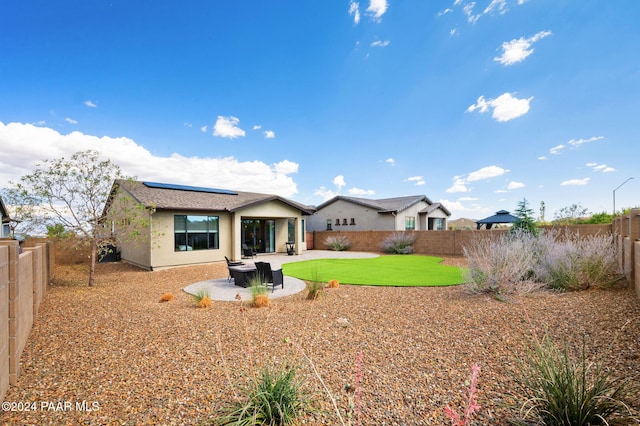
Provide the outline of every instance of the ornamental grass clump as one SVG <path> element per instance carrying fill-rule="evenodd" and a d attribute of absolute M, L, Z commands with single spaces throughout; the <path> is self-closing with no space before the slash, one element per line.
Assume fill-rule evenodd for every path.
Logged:
<path fill-rule="evenodd" d="M 269 303 L 267 287 L 263 284 L 260 275 L 255 275 L 257 276 L 252 277 L 248 282 L 252 297 L 252 306 L 257 308 L 269 306 Z"/>
<path fill-rule="evenodd" d="M 394 232 L 386 237 L 381 244 L 381 248 L 383 252 L 393 254 L 413 254 L 413 249 L 412 245 L 415 240 L 415 236 L 413 233 L 403 232 Z"/>
<path fill-rule="evenodd" d="M 307 300 L 315 300 L 320 298 L 325 287 L 323 282 L 318 281 L 306 281 L 307 295 Z"/>
<path fill-rule="evenodd" d="M 300 382 L 295 379 L 295 368 L 286 368 L 274 371 L 268 367 L 264 367 L 256 378 L 252 379 L 242 390 L 243 398 L 223 410 L 220 417 L 214 424 L 222 426 L 251 426 L 256 425 L 277 426 L 294 425 L 299 417 L 315 412 L 315 399 L 313 395 L 303 389 Z"/>
<path fill-rule="evenodd" d="M 160 300 L 161 304 L 163 302 L 168 302 L 174 300 L 174 295 L 170 293 L 165 293 L 161 296 Z"/>
<path fill-rule="evenodd" d="M 349 240 L 346 236 L 342 235 L 336 236 L 330 236 L 325 239 L 325 244 L 329 250 L 336 251 L 345 251 L 350 248 L 351 244 Z"/>
<path fill-rule="evenodd" d="M 565 342 L 563 349 L 558 349 L 551 341 L 547 334 L 541 342 L 536 341 L 528 352 L 527 360 L 523 361 L 522 368 L 513 376 L 519 387 L 517 396 L 525 397 L 525 401 L 520 408 L 517 424 L 530 425 L 532 421 L 536 424 L 565 426 L 577 426 L 623 424 L 634 424 L 639 419 L 631 407 L 640 403 L 640 389 L 636 383 L 632 382 L 636 378 L 616 379 L 612 377 L 610 371 L 600 362 L 587 360 L 586 345 L 584 340 L 579 358 L 575 362 L 570 355 Z"/>
<path fill-rule="evenodd" d="M 212 301 L 210 297 L 209 291 L 206 289 L 201 289 L 193 295 L 192 296 L 194 300 L 196 303 L 196 307 L 205 309 L 210 307 L 212 305 Z"/>
<path fill-rule="evenodd" d="M 327 288 L 338 288 L 339 286 L 339 281 L 335 279 L 331 279 L 333 280 L 329 280 L 327 284 Z"/>

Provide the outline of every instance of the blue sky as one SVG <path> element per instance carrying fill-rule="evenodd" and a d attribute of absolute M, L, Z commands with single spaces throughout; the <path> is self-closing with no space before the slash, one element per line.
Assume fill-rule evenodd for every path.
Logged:
<path fill-rule="evenodd" d="M 370 0 L 106 1 L 43 1 L 23 0 L 0 3 L 0 185 L 30 172 L 38 160 L 70 155 L 82 149 L 96 149 L 137 179 L 278 194 L 309 205 L 317 205 L 337 194 L 374 198 L 422 194 L 445 205 L 454 217 L 483 218 L 500 209 L 513 211 L 524 197 L 538 215 L 541 201 L 545 203 L 547 221 L 561 208 L 577 203 L 593 212 L 612 211 L 612 190 L 630 177 L 636 177 L 616 191 L 616 208 L 640 206 L 638 162 L 640 126 L 640 3 L 635 0 L 599 1 L 551 0 Z"/>

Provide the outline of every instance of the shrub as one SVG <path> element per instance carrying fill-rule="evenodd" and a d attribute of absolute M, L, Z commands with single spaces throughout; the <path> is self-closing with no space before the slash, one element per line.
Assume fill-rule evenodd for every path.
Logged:
<path fill-rule="evenodd" d="M 614 281 L 621 276 L 618 266 L 615 252 L 612 248 L 614 244 L 613 236 L 603 235 L 590 236 L 582 238 L 578 235 L 570 235 L 560 239 L 555 231 L 545 233 L 540 246 L 538 262 L 534 271 L 538 280 L 545 283 L 550 288 L 563 291 L 579 290 Z"/>
<path fill-rule="evenodd" d="M 167 302 L 169 301 L 174 300 L 174 295 L 170 293 L 164 293 L 161 297 L 160 302 Z"/>
<path fill-rule="evenodd" d="M 638 387 L 628 380 L 615 380 L 610 377 L 609 371 L 599 362 L 587 362 L 584 339 L 579 361 L 574 363 L 569 354 L 566 343 L 561 351 L 554 345 L 546 334 L 542 342 L 536 341 L 528 353 L 527 361 L 523 365 L 523 369 L 516 374 L 514 378 L 526 400 L 520 410 L 521 420 L 527 422 L 531 420 L 547 425 L 593 425 L 608 424 L 611 419 L 625 411 L 628 420 L 634 417 L 629 405 L 638 404 Z"/>
<path fill-rule="evenodd" d="M 349 249 L 351 245 L 350 241 L 346 236 L 342 235 L 332 236 L 327 237 L 325 241 L 325 245 L 331 250 L 336 251 L 344 251 Z"/>
<path fill-rule="evenodd" d="M 212 303 L 209 292 L 207 289 L 202 289 L 195 293 L 197 294 L 192 295 L 196 303 L 196 307 L 199 308 L 208 308 L 210 307 Z"/>
<path fill-rule="evenodd" d="M 216 424 L 221 425 L 264 425 L 275 426 L 295 424 L 297 417 L 313 412 L 314 400 L 313 396 L 302 389 L 299 382 L 295 380 L 295 368 L 290 368 L 273 372 L 270 368 L 264 367 L 259 376 L 251 381 L 242 391 L 245 399 L 237 402 L 225 409 Z"/>
<path fill-rule="evenodd" d="M 399 254 L 409 254 L 413 253 L 413 249 L 412 245 L 415 240 L 415 235 L 411 233 L 405 232 L 394 232 L 386 237 L 383 241 L 381 245 L 382 251 L 386 253 Z"/>
<path fill-rule="evenodd" d="M 538 287 L 534 280 L 532 271 L 535 263 L 536 254 L 539 250 L 537 238 L 531 233 L 524 231 L 517 231 L 499 235 L 489 234 L 484 237 L 473 239 L 470 245 L 463 248 L 463 252 L 469 266 L 468 273 L 468 279 L 471 283 L 470 287 L 474 292 L 483 293 L 488 293 L 497 295 L 528 292 Z"/>
<path fill-rule="evenodd" d="M 446 415 L 451 421 L 453 426 L 469 426 L 475 413 L 479 411 L 481 407 L 477 403 L 477 381 L 480 371 L 480 367 L 474 363 L 472 367 L 472 373 L 468 383 L 466 406 L 461 417 L 457 411 L 455 411 L 448 406 L 444 410 Z"/>
<path fill-rule="evenodd" d="M 339 281 L 335 279 L 333 279 L 328 281 L 327 286 L 329 288 L 338 288 L 339 286 Z"/>

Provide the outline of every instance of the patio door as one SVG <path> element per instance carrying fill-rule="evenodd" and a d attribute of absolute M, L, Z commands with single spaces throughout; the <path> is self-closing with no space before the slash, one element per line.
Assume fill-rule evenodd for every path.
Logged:
<path fill-rule="evenodd" d="M 271 253 L 275 252 L 275 220 L 269 219 L 242 219 L 242 228 L 241 234 L 242 242 L 259 253 Z"/>

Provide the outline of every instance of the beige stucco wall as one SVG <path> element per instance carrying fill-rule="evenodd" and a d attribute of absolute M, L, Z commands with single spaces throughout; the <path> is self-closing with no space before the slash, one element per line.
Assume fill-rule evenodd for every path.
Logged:
<path fill-rule="evenodd" d="M 153 269 L 159 269 L 178 266 L 225 261 L 225 255 L 233 260 L 240 259 L 242 254 L 241 223 L 242 218 L 259 218 L 275 220 L 276 237 L 275 246 L 277 252 L 285 252 L 288 238 L 288 219 L 295 219 L 297 240 L 296 251 L 299 253 L 306 249 L 306 245 L 301 243 L 304 230 L 302 228 L 302 216 L 299 210 L 279 201 L 275 200 L 233 212 L 214 212 L 171 210 L 156 211 L 152 216 L 151 243 L 147 251 L 149 255 L 148 260 L 144 259 L 144 254 L 141 249 L 122 249 L 122 259 L 129 262 L 135 257 L 139 261 L 131 262 L 140 266 Z M 174 218 L 175 214 L 219 216 L 219 248 L 210 250 L 175 251 L 174 232 Z"/>

